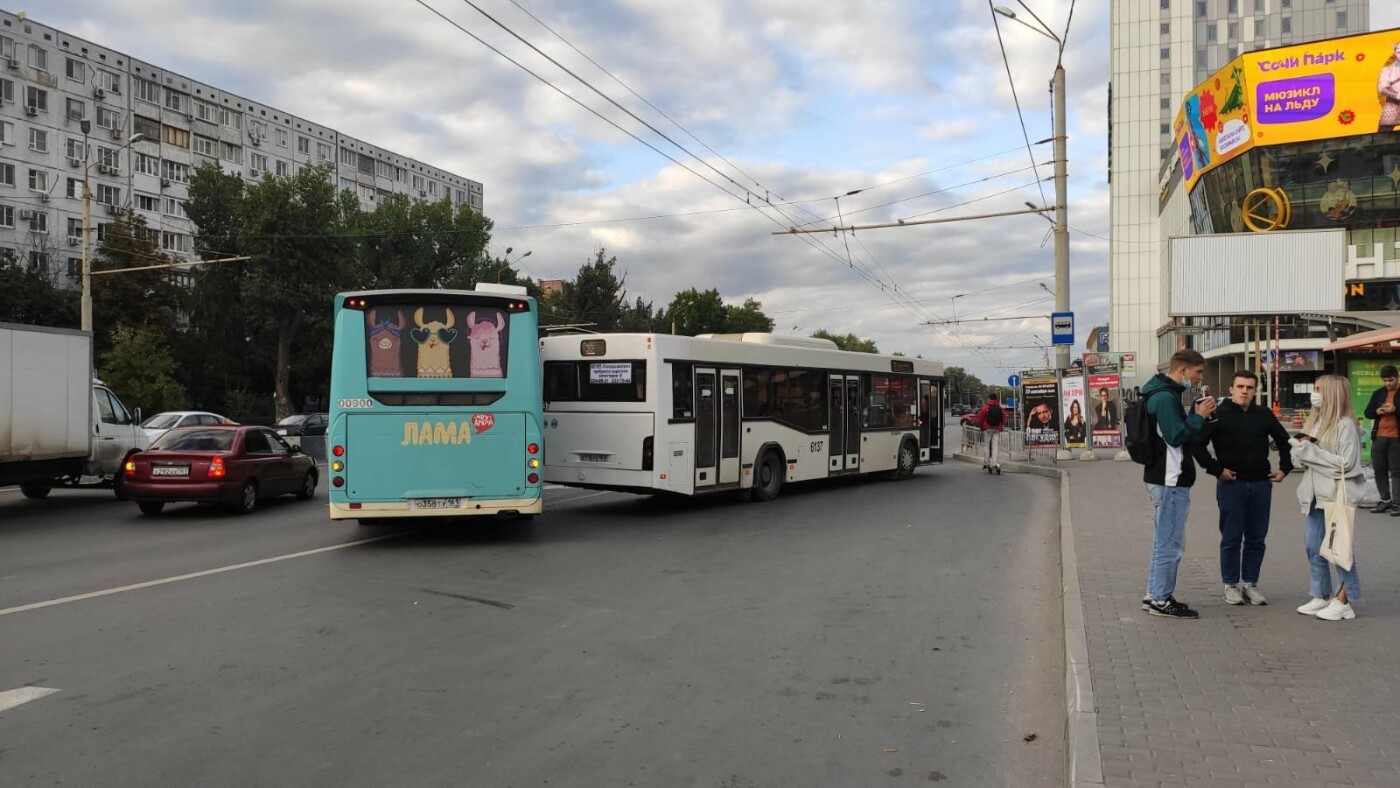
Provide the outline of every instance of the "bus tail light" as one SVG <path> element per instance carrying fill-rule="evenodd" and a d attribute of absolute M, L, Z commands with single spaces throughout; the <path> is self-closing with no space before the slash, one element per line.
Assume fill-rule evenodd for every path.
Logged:
<path fill-rule="evenodd" d="M 539 445 L 536 443 L 529 443 L 527 446 L 527 452 L 532 455 L 537 454 L 539 450 Z"/>
<path fill-rule="evenodd" d="M 341 445 L 335 445 L 332 450 L 332 454 L 336 457 L 343 457 L 345 454 L 345 448 Z"/>
<path fill-rule="evenodd" d="M 227 471 L 222 457 L 212 457 L 209 466 L 207 473 L 208 478 L 225 478 Z"/>
<path fill-rule="evenodd" d="M 533 472 L 527 475 L 527 481 L 532 485 L 538 483 L 540 478 L 538 474 Z"/>
<path fill-rule="evenodd" d="M 340 488 L 344 486 L 344 481 L 343 477 L 335 476 L 332 480 L 332 485 L 337 488 Z"/>
<path fill-rule="evenodd" d="M 648 436 L 643 440 L 642 449 L 642 470 L 647 471 L 653 470 L 654 462 L 654 436 Z"/>

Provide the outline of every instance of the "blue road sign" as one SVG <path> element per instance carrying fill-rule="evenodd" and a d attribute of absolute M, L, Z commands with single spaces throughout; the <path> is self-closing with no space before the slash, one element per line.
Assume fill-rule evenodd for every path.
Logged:
<path fill-rule="evenodd" d="M 1074 341 L 1074 312 L 1053 312 L 1051 316 L 1052 324 L 1052 343 L 1056 345 L 1072 345 Z"/>
<path fill-rule="evenodd" d="M 1015 388 L 1020 387 L 1021 379 L 1019 375 L 1012 373 L 1008 378 L 1008 386 Z"/>

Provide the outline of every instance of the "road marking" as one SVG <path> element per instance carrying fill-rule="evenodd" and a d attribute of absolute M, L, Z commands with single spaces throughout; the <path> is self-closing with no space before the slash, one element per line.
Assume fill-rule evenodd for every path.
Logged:
<path fill-rule="evenodd" d="M 18 613 L 137 590 L 204 577 L 237 570 L 304 557 L 384 540 L 401 536 L 412 531 L 404 531 L 310 550 L 247 562 L 155 580 L 76 595 L 4 609 L 0 609 L 0 616 Z"/>
<path fill-rule="evenodd" d="M 0 713 L 28 702 L 42 698 L 60 691 L 59 689 L 29 686 L 0 693 Z"/>

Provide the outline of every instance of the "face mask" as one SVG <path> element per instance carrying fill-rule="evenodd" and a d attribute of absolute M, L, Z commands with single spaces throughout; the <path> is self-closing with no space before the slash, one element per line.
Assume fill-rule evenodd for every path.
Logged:
<path fill-rule="evenodd" d="M 1310 403 L 1313 408 L 1319 408 L 1323 403 L 1323 396 L 1318 392 L 1315 391 L 1310 394 Z"/>

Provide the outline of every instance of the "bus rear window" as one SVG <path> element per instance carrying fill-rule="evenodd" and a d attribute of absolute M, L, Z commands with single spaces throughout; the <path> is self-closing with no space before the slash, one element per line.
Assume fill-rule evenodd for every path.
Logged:
<path fill-rule="evenodd" d="M 646 361 L 553 361 L 544 363 L 544 400 L 552 402 L 642 402 L 646 400 Z"/>
<path fill-rule="evenodd" d="M 377 304 L 365 312 L 367 369 L 372 378 L 506 378 L 509 361 L 510 316 L 505 310 L 486 306 L 405 303 L 401 304 Z"/>

